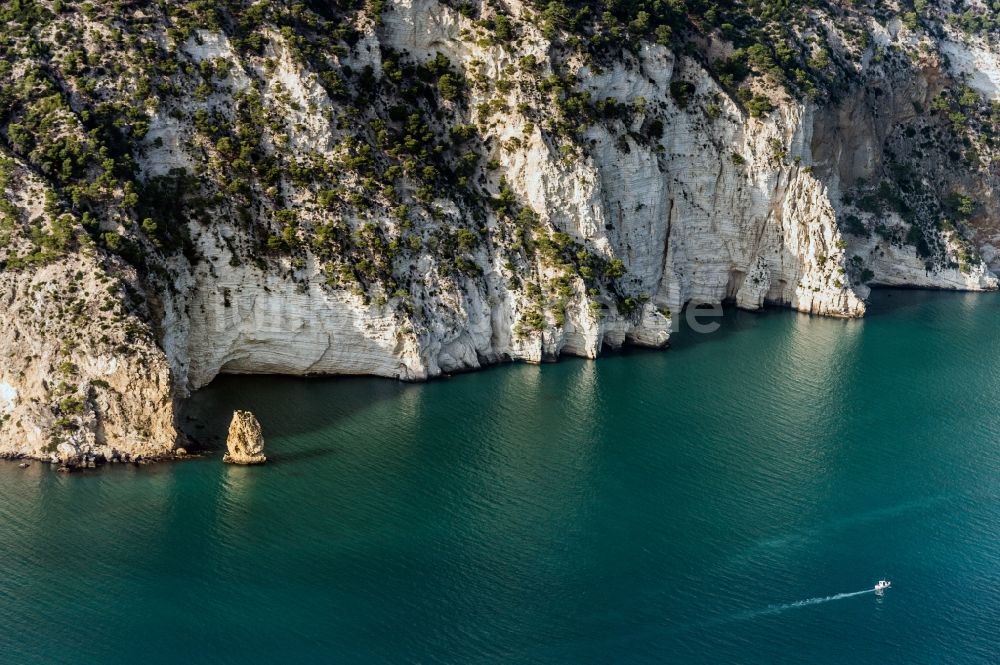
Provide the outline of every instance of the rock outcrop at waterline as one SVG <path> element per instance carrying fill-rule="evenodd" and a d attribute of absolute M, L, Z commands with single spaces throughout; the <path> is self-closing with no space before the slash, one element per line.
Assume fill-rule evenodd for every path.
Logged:
<path fill-rule="evenodd" d="M 227 463 L 242 465 L 254 465 L 266 463 L 267 457 L 263 454 L 264 448 L 264 440 L 260 424 L 254 415 L 250 411 L 236 410 L 234 414 L 228 431 L 227 442 L 227 450 L 222 460 Z"/>
<path fill-rule="evenodd" d="M 1000 125 L 997 50 L 991 22 L 966 35 L 950 19 L 950 3 L 931 2 L 902 21 L 890 3 L 795 3 L 774 5 L 787 21 L 742 14 L 744 2 L 693 18 L 688 3 L 622 3 L 604 13 L 596 0 L 509 3 L 393 0 L 382 3 L 92 3 L 26 1 L 0 11 L 0 192 L 0 455 L 169 457 L 177 444 L 176 403 L 221 373 L 368 374 L 414 380 L 509 360 L 538 362 L 567 354 L 594 357 L 606 346 L 667 344 L 672 318 L 689 303 L 729 301 L 751 310 L 771 303 L 826 316 L 861 317 L 869 285 L 888 284 L 977 290 L 996 289 L 1000 241 L 996 132 Z M 571 22 L 557 10 L 568 2 L 580 10 Z M 784 43 L 746 44 L 779 33 Z"/>

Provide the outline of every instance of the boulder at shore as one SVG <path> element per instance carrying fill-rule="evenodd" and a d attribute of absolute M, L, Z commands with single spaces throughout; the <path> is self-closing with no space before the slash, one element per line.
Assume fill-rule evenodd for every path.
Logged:
<path fill-rule="evenodd" d="M 260 425 L 255 416 L 250 411 L 236 410 L 234 414 L 229 429 L 227 441 L 228 452 L 224 455 L 223 461 L 227 463 L 247 465 L 262 464 L 268 459 L 263 455 L 264 442 Z"/>

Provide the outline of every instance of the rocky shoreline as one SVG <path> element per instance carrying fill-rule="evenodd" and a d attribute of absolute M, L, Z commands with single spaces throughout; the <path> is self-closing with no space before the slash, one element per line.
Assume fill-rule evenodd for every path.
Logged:
<path fill-rule="evenodd" d="M 184 448 L 178 448 L 172 454 L 162 455 L 131 455 L 127 453 L 122 453 L 110 456 L 99 453 L 86 453 L 75 456 L 61 457 L 55 453 L 48 455 L 34 455 L 22 453 L 4 452 L 0 453 L 0 461 L 17 462 L 22 463 L 26 461 L 50 465 L 55 471 L 66 472 L 88 469 L 94 469 L 107 466 L 128 465 L 139 466 L 157 463 L 202 458 L 207 456 L 207 451 L 189 452 Z"/>

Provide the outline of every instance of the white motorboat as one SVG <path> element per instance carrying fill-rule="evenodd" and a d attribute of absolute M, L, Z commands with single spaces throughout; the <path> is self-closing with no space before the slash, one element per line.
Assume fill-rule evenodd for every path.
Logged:
<path fill-rule="evenodd" d="M 888 580 L 879 580 L 874 587 L 874 591 L 879 592 L 883 591 L 891 586 L 891 582 Z"/>

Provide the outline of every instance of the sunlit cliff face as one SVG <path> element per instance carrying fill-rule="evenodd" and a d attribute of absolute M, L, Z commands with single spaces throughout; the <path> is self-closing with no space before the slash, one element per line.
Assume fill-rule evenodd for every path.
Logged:
<path fill-rule="evenodd" d="M 0 452 L 41 456 L 168 455 L 175 445 L 174 403 L 224 372 L 381 375 L 413 381 L 508 360 L 539 362 L 567 354 L 595 357 L 604 347 L 666 345 L 673 318 L 689 304 L 731 302 L 747 310 L 773 304 L 827 316 L 861 317 L 870 283 L 978 290 L 997 288 L 988 263 L 995 260 L 996 181 L 993 148 L 996 56 L 983 34 L 963 34 L 938 16 L 937 3 L 913 21 L 871 9 L 798 8 L 793 15 L 751 19 L 786 22 L 789 42 L 748 43 L 749 36 L 705 18 L 631 17 L 620 44 L 600 41 L 620 32 L 563 24 L 529 2 L 501 9 L 417 0 L 386 3 L 382 11 L 328 7 L 329 16 L 281 3 L 207 11 L 196 3 L 112 11 L 66 4 L 56 13 L 44 2 L 9 20 L 2 137 L 5 220 L 0 228 L 4 315 L 0 321 Z"/>

